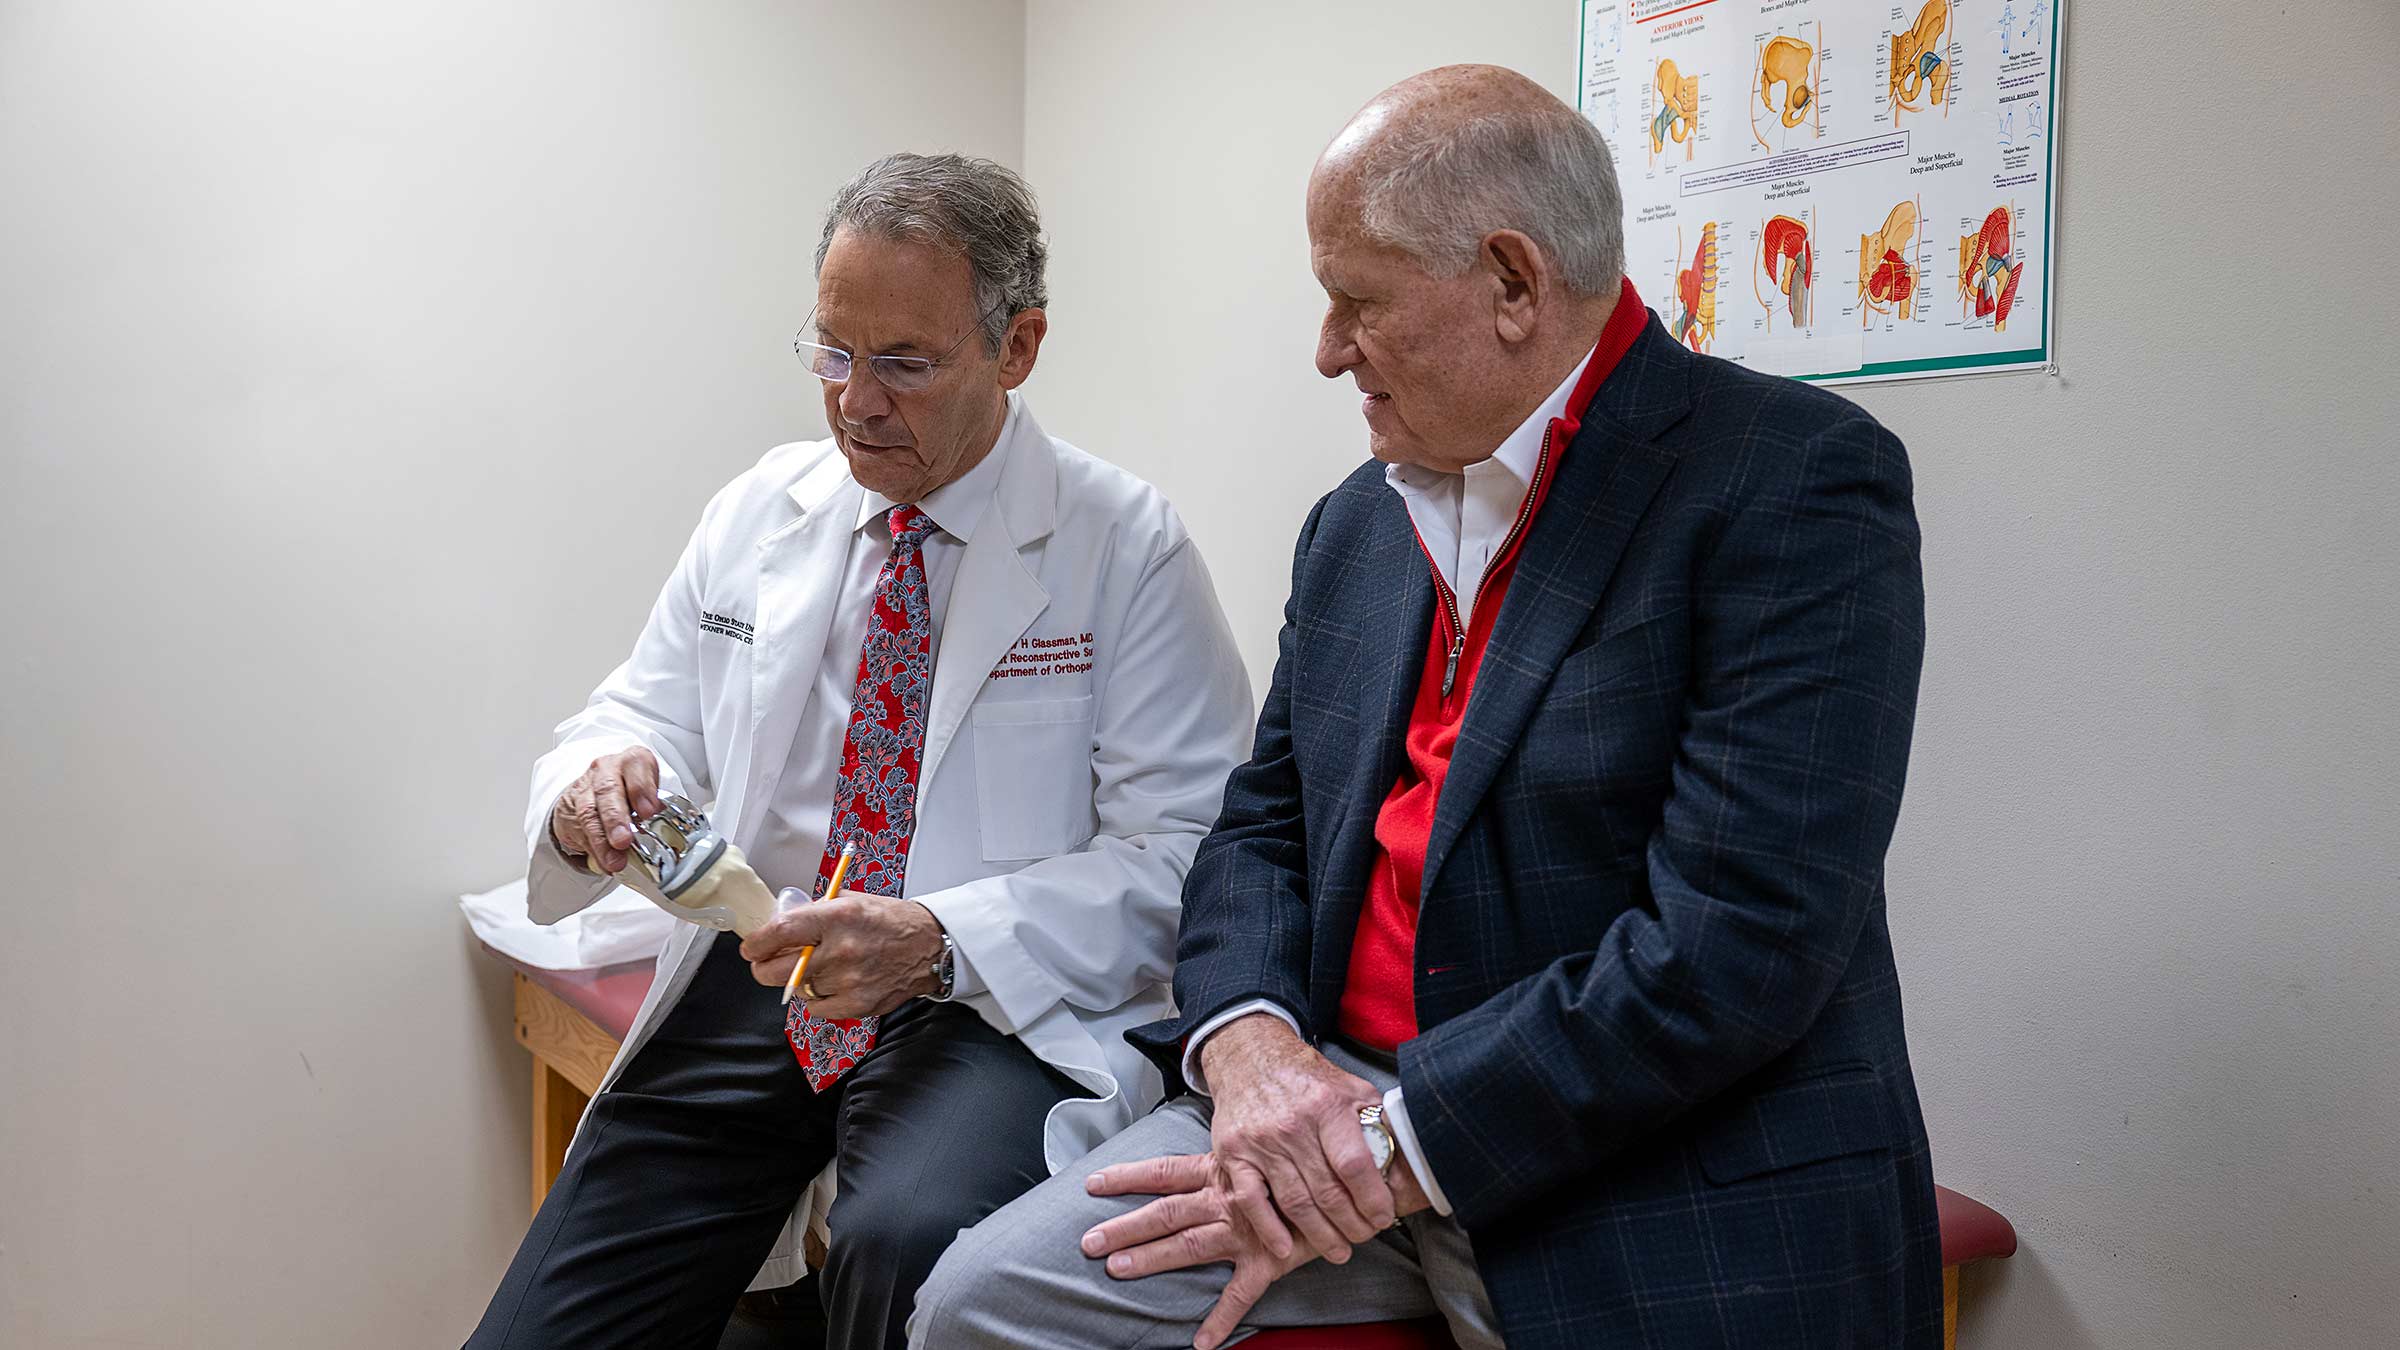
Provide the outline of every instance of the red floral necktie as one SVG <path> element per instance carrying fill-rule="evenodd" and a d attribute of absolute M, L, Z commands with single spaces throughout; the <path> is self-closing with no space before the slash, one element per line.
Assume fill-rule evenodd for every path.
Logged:
<path fill-rule="evenodd" d="M 816 889 L 822 896 L 846 841 L 856 848 L 844 891 L 898 898 L 902 893 L 907 857 L 915 823 L 914 811 L 931 677 L 930 602 L 920 549 L 934 522 L 916 506 L 905 504 L 888 513 L 893 548 L 877 578 L 834 795 L 833 809 Z M 787 1015 L 787 1034 L 813 1089 L 822 1093 L 867 1054 L 874 1044 L 878 1019 L 818 1019 L 797 1001 Z"/>

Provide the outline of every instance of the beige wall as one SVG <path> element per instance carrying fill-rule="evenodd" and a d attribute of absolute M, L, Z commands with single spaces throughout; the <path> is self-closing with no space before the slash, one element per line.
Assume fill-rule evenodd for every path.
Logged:
<path fill-rule="evenodd" d="M 1388 79 L 1451 59 L 1501 60 L 1567 90 L 1575 6 L 1557 1 L 1166 5 L 952 0 L 898 31 L 875 9 L 830 4 L 189 6 L 6 0 L 0 19 L 0 679 L 12 937 L 0 945 L 0 1345 L 39 1347 L 418 1346 L 459 1338 L 523 1226 L 525 1074 L 497 969 L 471 952 L 448 896 L 509 874 L 525 765 L 628 639 L 705 495 L 769 443 L 818 429 L 814 393 L 790 363 L 816 217 L 837 178 L 883 149 L 955 147 L 1023 161 L 1043 193 L 1056 245 L 1054 336 L 1030 394 L 1053 429 L 1160 481 L 1187 511 L 1263 685 L 1295 525 L 1360 451 L 1354 399 L 1309 370 L 1315 315 L 1297 203 L 1308 160 L 1346 114 Z M 2400 283 L 2367 240 L 2400 208 L 2400 113 L 2385 99 L 2400 23 L 2378 0 L 2331 0 L 2301 29 L 2269 6 L 2077 3 L 2069 13 L 2058 378 L 2003 376 L 1859 392 L 1916 452 L 1934 630 L 1910 800 L 1892 860 L 1893 918 L 1940 1175 L 2017 1218 L 2027 1250 L 1972 1280 L 1968 1347 L 2366 1345 L 2400 1338 L 2383 1284 L 2400 1241 L 2390 1122 L 2400 1114 L 2400 788 L 2393 762 L 2398 391 L 2386 368 Z"/>
<path fill-rule="evenodd" d="M 1356 392 L 1315 375 L 1312 355 L 1324 297 L 1311 280 L 1300 196 L 1309 167 L 1327 139 L 1376 90 L 1411 72 L 1459 60 L 1511 65 L 1569 93 L 1577 33 L 1574 4 L 1529 0 L 1465 6 L 1421 0 L 1375 3 L 1158 5 L 1036 0 L 1027 11 L 1026 169 L 1042 195 L 1053 242 L 1051 328 L 1034 397 L 1051 431 L 1151 478 L 1179 506 L 1202 546 L 1261 695 L 1268 685 L 1296 531 L 1317 499 L 1365 456 Z"/>
<path fill-rule="evenodd" d="M 1951 380 L 1853 392 L 1912 447 L 1926 532 L 1931 638 L 1909 799 L 1891 861 L 1892 919 L 1939 1176 L 2013 1216 L 2026 1250 L 1972 1278 L 1964 1345 L 2037 1349 L 2396 1344 L 2400 1321 L 2387 1285 L 2400 1244 L 2400 778 L 2395 778 L 2400 386 L 2389 371 L 2400 278 L 2371 243 L 2400 210 L 2400 114 L 2388 98 L 2400 20 L 2382 0 L 2307 7 L 2075 0 L 2068 13 L 2058 340 L 2062 374 Z M 1562 0 L 1158 6 L 1035 0 L 1028 21 L 1026 158 L 1056 233 L 1053 333 L 1036 393 L 1049 426 L 1160 481 L 1192 522 L 1263 689 L 1297 522 L 1362 451 L 1354 394 L 1310 369 L 1316 315 L 1299 215 L 1306 167 L 1347 114 L 1390 79 L 1448 60 L 1499 60 L 1572 95 L 1575 4 Z"/>
<path fill-rule="evenodd" d="M 526 1057 L 510 1042 L 506 979 L 470 949 L 451 895 L 510 875 L 529 761 L 629 641 L 706 496 L 772 442 L 821 433 L 815 390 L 788 350 L 808 306 L 816 223 L 839 178 L 890 148 L 953 148 L 1020 157 L 1022 6 L 971 0 L 915 6 L 905 34 L 861 4 L 108 4 L 14 0 L 0 5 L 0 555 L 8 929 L 0 948 L 0 1345 L 19 1348 L 455 1345 L 477 1316 L 526 1219 Z"/>

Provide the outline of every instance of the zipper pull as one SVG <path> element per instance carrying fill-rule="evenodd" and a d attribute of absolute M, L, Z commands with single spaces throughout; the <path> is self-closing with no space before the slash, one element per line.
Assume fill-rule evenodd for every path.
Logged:
<path fill-rule="evenodd" d="M 1464 633 L 1454 631 L 1448 651 L 1444 678 L 1442 685 L 1442 696 L 1446 700 L 1451 696 L 1464 644 Z"/>

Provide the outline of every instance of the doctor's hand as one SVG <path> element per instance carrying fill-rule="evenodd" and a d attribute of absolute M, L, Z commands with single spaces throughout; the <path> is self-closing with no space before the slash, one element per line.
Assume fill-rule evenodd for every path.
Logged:
<path fill-rule="evenodd" d="M 621 872 L 629 860 L 636 819 L 646 819 L 660 809 L 658 764 L 650 749 L 637 747 L 596 758 L 582 775 L 572 782 L 555 804 L 549 827 L 560 853 L 611 875 Z"/>
<path fill-rule="evenodd" d="M 1338 1265 L 1349 1260 L 1351 1245 L 1367 1241 L 1397 1220 L 1393 1198 L 1367 1147 L 1357 1111 L 1383 1099 L 1372 1084 L 1337 1067 L 1275 1016 L 1260 1012 L 1236 1019 L 1212 1033 L 1201 1048 L 1201 1067 L 1213 1102 L 1212 1150 L 1225 1194 L 1278 1259 L 1288 1254 L 1289 1239 L 1277 1213 L 1324 1258 Z"/>
<path fill-rule="evenodd" d="M 786 910 L 743 940 L 740 949 L 758 983 L 781 990 L 804 948 L 814 946 L 801 991 L 812 1014 L 821 1018 L 848 1019 L 891 1012 L 910 998 L 940 992 L 933 966 L 942 953 L 942 926 L 929 910 L 915 901 L 852 893 L 807 903 L 799 892 L 785 891 Z"/>

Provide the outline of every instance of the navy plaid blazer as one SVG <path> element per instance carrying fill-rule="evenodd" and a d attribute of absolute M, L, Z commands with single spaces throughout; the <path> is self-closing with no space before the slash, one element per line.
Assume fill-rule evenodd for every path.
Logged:
<path fill-rule="evenodd" d="M 1904 447 L 1862 409 L 1830 393 L 1686 351 L 1652 318 L 1595 399 L 1527 536 L 1466 712 L 1425 857 L 1414 995 L 1420 1034 L 1399 1048 L 1399 1073 L 1414 1131 L 1474 1250 L 1510 1347 L 1936 1346 L 1941 1335 L 1939 1242 L 1927 1142 L 1906 1051 L 1881 880 L 1907 766 L 1924 635 L 1919 538 Z M 1230 777 L 1223 813 L 1188 875 L 1175 988 L 1181 1015 L 1130 1033 L 1176 1082 L 1183 1035 L 1236 1001 L 1272 999 L 1319 1039 L 1331 1035 L 1372 860 L 1374 818 L 1395 780 L 1433 616 L 1433 587 L 1403 503 L 1369 462 L 1318 504 L 1300 534 L 1277 664 L 1250 760 Z"/>

